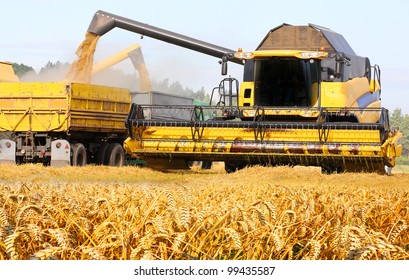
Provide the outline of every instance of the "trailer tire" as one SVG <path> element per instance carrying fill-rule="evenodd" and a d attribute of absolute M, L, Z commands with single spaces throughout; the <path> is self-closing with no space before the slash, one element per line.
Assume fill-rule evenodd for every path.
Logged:
<path fill-rule="evenodd" d="M 95 163 L 98 165 L 104 165 L 105 163 L 105 159 L 110 143 L 102 143 L 100 146 L 98 151 L 96 157 Z"/>
<path fill-rule="evenodd" d="M 72 166 L 85 166 L 87 163 L 87 154 L 86 149 L 84 145 L 80 143 L 75 143 L 77 144 L 71 145 L 72 153 Z"/>
<path fill-rule="evenodd" d="M 109 166 L 115 166 L 120 167 L 125 165 L 125 155 L 123 147 L 118 143 L 110 143 L 105 155 L 105 164 Z"/>

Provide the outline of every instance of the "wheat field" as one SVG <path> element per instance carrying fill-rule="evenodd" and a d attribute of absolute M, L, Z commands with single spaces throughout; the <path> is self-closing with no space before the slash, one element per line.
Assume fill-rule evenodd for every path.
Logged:
<path fill-rule="evenodd" d="M 131 259 L 164 260 L 198 259 L 203 260 L 262 260 L 266 259 L 289 260 L 322 260 L 367 259 L 398 260 L 409 259 L 409 174 L 399 173 L 389 176 L 350 173 L 325 175 L 315 168 L 293 167 L 250 167 L 231 174 L 225 174 L 222 166 L 216 165 L 210 170 L 201 170 L 195 167 L 190 171 L 165 173 L 138 167 L 114 167 L 94 166 L 53 168 L 34 165 L 9 166 L 3 164 L 0 168 L 0 259 L 24 260 L 35 259 L 86 260 L 90 259 L 127 260 Z"/>

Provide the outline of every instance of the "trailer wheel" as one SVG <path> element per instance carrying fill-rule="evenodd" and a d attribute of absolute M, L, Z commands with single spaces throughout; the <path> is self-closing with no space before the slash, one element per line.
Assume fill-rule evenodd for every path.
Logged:
<path fill-rule="evenodd" d="M 111 166 L 116 166 L 120 167 L 125 165 L 125 154 L 122 146 L 118 143 L 110 143 L 105 155 L 105 164 Z"/>
<path fill-rule="evenodd" d="M 102 143 L 100 146 L 96 156 L 96 164 L 99 165 L 104 165 L 105 163 L 105 159 L 110 143 Z"/>
<path fill-rule="evenodd" d="M 72 153 L 72 166 L 85 166 L 87 163 L 87 155 L 86 150 L 84 145 L 80 143 L 75 143 L 77 144 L 71 145 Z"/>

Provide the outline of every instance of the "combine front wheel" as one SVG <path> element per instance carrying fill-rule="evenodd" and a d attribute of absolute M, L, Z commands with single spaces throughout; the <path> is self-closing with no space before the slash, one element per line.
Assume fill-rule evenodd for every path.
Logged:
<path fill-rule="evenodd" d="M 237 162 L 225 161 L 225 170 L 227 173 L 231 173 L 236 171 L 242 169 L 247 166 L 247 163 L 243 162 Z"/>
<path fill-rule="evenodd" d="M 321 168 L 323 174 L 327 174 L 342 173 L 345 171 L 341 166 L 334 165 L 328 164 L 324 165 L 322 165 Z"/>

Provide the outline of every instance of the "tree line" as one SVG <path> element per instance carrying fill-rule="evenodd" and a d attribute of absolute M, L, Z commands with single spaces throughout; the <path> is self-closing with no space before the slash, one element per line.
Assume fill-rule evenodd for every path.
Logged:
<path fill-rule="evenodd" d="M 16 74 L 21 80 L 29 73 L 31 80 L 39 77 L 38 81 L 41 81 L 40 77 L 44 77 L 48 78 L 48 81 L 53 81 L 64 78 L 64 73 L 69 70 L 70 64 L 68 63 L 64 63 L 57 61 L 56 63 L 49 62 L 43 67 L 42 67 L 38 73 L 30 66 L 14 63 L 13 67 Z M 179 81 L 171 81 L 168 79 L 160 80 L 153 79 L 151 80 L 153 90 L 191 98 L 195 100 L 204 101 L 209 101 L 210 94 L 206 91 L 204 87 L 198 90 L 194 90 L 188 87 L 184 87 Z M 138 82 L 134 74 L 127 74 L 120 70 L 114 69 L 105 69 L 105 73 L 99 74 L 94 77 L 96 81 L 108 86 L 115 86 L 128 88 L 132 90 L 137 90 L 138 86 Z M 53 72 L 60 72 L 59 76 L 49 74 Z"/>

